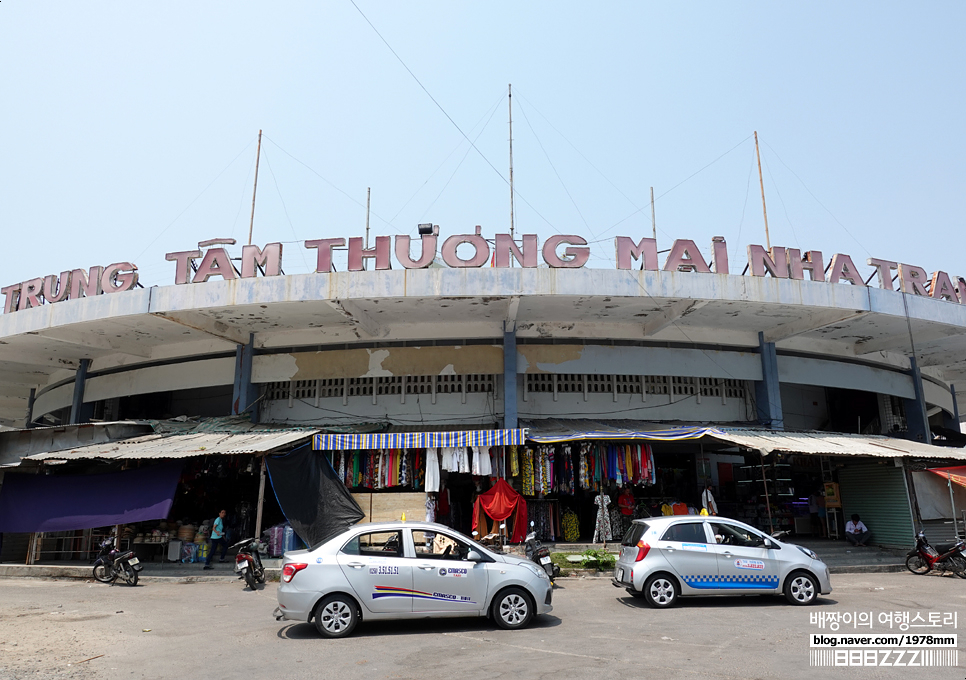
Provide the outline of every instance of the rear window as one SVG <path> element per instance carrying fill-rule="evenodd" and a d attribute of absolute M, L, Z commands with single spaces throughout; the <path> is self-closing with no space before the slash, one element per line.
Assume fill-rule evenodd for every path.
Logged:
<path fill-rule="evenodd" d="M 649 528 L 646 523 L 632 523 L 631 527 L 626 532 L 621 542 L 621 546 L 636 546 Z"/>
<path fill-rule="evenodd" d="M 669 528 L 661 539 L 665 541 L 696 543 L 707 543 L 703 522 L 676 523 Z"/>

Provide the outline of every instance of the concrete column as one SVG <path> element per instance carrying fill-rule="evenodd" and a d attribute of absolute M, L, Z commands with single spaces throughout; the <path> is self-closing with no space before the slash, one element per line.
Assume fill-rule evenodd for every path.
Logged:
<path fill-rule="evenodd" d="M 518 425 L 517 372 L 517 353 L 515 329 L 515 322 L 506 321 L 504 325 L 503 357 L 504 361 L 504 429 L 516 429 Z"/>
<path fill-rule="evenodd" d="M 257 398 L 257 390 L 251 381 L 254 350 L 254 334 L 250 334 L 250 338 L 248 344 L 236 346 L 236 361 L 233 390 L 232 407 L 232 415 L 240 415 L 250 410 L 253 424 L 258 422 L 258 404 L 253 405 Z"/>
<path fill-rule="evenodd" d="M 759 423 L 773 430 L 783 430 L 784 426 L 781 400 L 776 348 L 774 343 L 764 341 L 763 333 L 759 331 L 759 351 L 761 358 L 763 380 L 755 383 L 755 389 L 757 417 Z"/>
<path fill-rule="evenodd" d="M 914 399 L 903 399 L 907 424 L 908 438 L 915 441 L 931 444 L 932 438 L 928 420 L 927 409 L 924 397 L 921 374 L 915 356 L 910 356 L 910 375 L 912 379 L 915 393 Z"/>
<path fill-rule="evenodd" d="M 959 414 L 958 403 L 956 392 L 955 385 L 950 385 L 950 391 L 952 399 L 953 411 L 952 421 L 949 425 L 949 428 L 961 433 L 960 412 Z"/>
<path fill-rule="evenodd" d="M 36 388 L 31 388 L 29 394 L 25 420 L 24 429 L 29 429 L 34 427 L 32 423 L 33 419 L 33 412 L 36 396 Z"/>
<path fill-rule="evenodd" d="M 71 407 L 69 424 L 79 424 L 84 421 L 83 412 L 83 406 L 87 375 L 90 364 L 90 359 L 81 359 L 80 364 L 75 375 L 73 398 Z"/>

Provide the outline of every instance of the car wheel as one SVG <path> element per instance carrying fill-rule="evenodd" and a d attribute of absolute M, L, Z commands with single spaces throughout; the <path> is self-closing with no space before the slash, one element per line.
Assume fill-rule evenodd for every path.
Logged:
<path fill-rule="evenodd" d="M 650 606 L 657 608 L 665 608 L 670 607 L 676 602 L 679 595 L 678 586 L 675 580 L 671 577 L 665 574 L 657 574 L 650 577 L 645 583 L 643 591 L 643 595 Z"/>
<path fill-rule="evenodd" d="M 930 565 L 917 553 L 913 553 L 908 556 L 905 563 L 906 566 L 909 571 L 915 574 L 921 575 L 930 571 Z"/>
<path fill-rule="evenodd" d="M 522 628 L 529 624 L 533 616 L 533 607 L 527 594 L 521 588 L 510 588 L 498 594 L 492 605 L 492 616 L 498 626 L 504 629 L 517 629 Z"/>
<path fill-rule="evenodd" d="M 356 603 L 348 596 L 338 594 L 325 597 L 316 607 L 314 618 L 316 627 L 321 636 L 328 638 L 342 638 L 351 634 L 358 622 L 358 611 Z"/>
<path fill-rule="evenodd" d="M 802 572 L 797 572 L 790 575 L 786 580 L 784 588 L 784 593 L 787 599 L 791 604 L 798 605 L 809 605 L 815 602 L 819 593 L 819 587 L 815 578 L 809 574 Z"/>

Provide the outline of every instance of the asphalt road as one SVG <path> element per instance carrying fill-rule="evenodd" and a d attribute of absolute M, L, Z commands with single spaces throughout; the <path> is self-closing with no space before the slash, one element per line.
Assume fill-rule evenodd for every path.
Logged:
<path fill-rule="evenodd" d="M 313 625 L 274 621 L 275 584 L 253 593 L 238 582 L 179 583 L 147 582 L 135 588 L 62 580 L 0 579 L 0 678 L 233 678 L 245 677 L 326 678 L 577 678 L 733 678 L 743 680 L 781 678 L 966 678 L 966 649 L 959 654 L 960 668 L 809 668 L 809 633 L 832 632 L 809 622 L 812 612 L 873 612 L 874 634 L 889 634 L 890 628 L 877 622 L 881 611 L 957 613 L 960 626 L 966 626 L 966 582 L 955 578 L 903 573 L 833 576 L 834 592 L 814 607 L 794 607 L 775 596 L 686 599 L 673 609 L 655 612 L 603 579 L 563 579 L 555 594 L 554 611 L 523 631 L 500 631 L 484 619 L 362 623 L 351 638 L 336 641 L 319 639 Z M 960 632 L 948 626 L 911 632 L 947 635 Z M 856 632 L 852 625 L 842 625 L 838 633 Z"/>

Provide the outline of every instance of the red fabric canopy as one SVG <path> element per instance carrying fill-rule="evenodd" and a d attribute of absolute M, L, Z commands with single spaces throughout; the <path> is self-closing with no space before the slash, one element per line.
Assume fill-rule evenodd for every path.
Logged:
<path fill-rule="evenodd" d="M 954 483 L 966 487 L 966 466 L 958 466 L 960 467 L 932 468 L 929 471 L 937 474 L 944 478 L 948 478 Z"/>
<path fill-rule="evenodd" d="M 481 512 L 498 522 L 514 516 L 511 542 L 521 542 L 525 539 L 527 527 L 527 510 L 526 501 L 523 496 L 516 492 L 502 477 L 496 481 L 492 488 L 478 496 L 474 504 L 473 523 L 473 529 L 476 530 L 480 522 Z"/>

